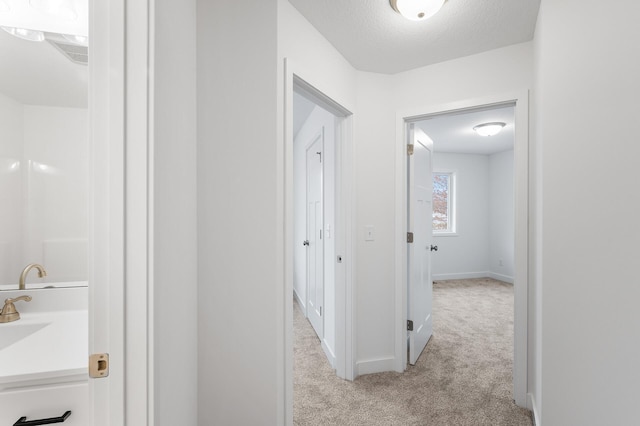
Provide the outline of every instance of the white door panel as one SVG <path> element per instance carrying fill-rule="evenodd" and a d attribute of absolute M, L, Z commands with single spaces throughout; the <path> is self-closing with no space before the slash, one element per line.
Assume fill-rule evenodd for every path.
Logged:
<path fill-rule="evenodd" d="M 409 133 L 414 149 L 413 155 L 409 156 L 408 173 L 408 219 L 409 231 L 413 233 L 413 242 L 408 244 L 408 319 L 413 323 L 413 330 L 409 332 L 409 361 L 413 366 L 424 349 L 433 332 L 432 314 L 432 289 L 430 248 L 432 241 L 432 160 L 433 142 L 423 131 L 410 125 Z"/>
<path fill-rule="evenodd" d="M 324 249 L 322 232 L 323 226 L 323 196 L 322 179 L 323 131 L 321 131 L 311 144 L 307 147 L 306 154 L 307 190 L 307 307 L 308 318 L 320 339 L 324 338 L 323 333 L 324 275 Z"/>

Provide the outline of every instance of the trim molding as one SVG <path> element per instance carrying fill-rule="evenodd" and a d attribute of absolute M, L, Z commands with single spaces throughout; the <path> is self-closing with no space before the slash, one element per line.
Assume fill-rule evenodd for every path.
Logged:
<path fill-rule="evenodd" d="M 333 369 L 335 370 L 336 366 L 336 356 L 328 345 L 325 339 L 322 339 L 321 346 L 325 354 L 325 355 L 329 361 L 332 368 Z"/>
<path fill-rule="evenodd" d="M 458 273 L 440 274 L 436 274 L 432 275 L 433 281 L 442 280 L 458 280 L 462 279 L 485 278 L 491 278 L 508 283 L 513 284 L 514 282 L 514 278 L 510 276 L 504 275 L 489 271 L 485 271 L 483 272 L 474 272 Z"/>
<path fill-rule="evenodd" d="M 306 306 L 302 299 L 299 296 L 296 290 L 294 289 L 293 291 L 295 299 L 295 300 L 298 304 L 298 305 L 305 316 L 306 318 Z"/>
<path fill-rule="evenodd" d="M 527 393 L 528 399 L 528 408 L 532 411 L 533 423 L 534 426 L 541 426 L 540 416 L 535 401 L 535 399 L 532 393 Z"/>
<path fill-rule="evenodd" d="M 490 279 L 491 278 L 508 283 L 513 284 L 514 284 L 514 277 L 501 274 L 500 274 L 493 272 L 488 272 L 487 275 Z"/>
<path fill-rule="evenodd" d="M 460 273 L 438 274 L 432 274 L 432 281 L 443 280 L 454 280 L 465 279 L 480 278 L 484 278 L 489 277 L 490 272 L 486 271 L 481 272 L 472 272 Z"/>
<path fill-rule="evenodd" d="M 382 372 L 393 371 L 396 360 L 393 356 L 388 358 L 372 359 L 373 360 L 356 361 L 356 376 L 367 374 L 378 373 Z"/>

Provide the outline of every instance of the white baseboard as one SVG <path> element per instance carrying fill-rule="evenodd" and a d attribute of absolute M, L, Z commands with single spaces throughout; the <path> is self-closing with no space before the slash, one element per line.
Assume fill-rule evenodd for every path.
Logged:
<path fill-rule="evenodd" d="M 383 358 L 379 359 L 360 361 L 356 361 L 355 372 L 355 377 L 362 375 L 376 373 L 391 371 L 395 371 L 395 358 Z"/>
<path fill-rule="evenodd" d="M 512 284 L 514 284 L 514 279 L 513 277 L 500 274 L 493 272 L 488 272 L 488 277 L 501 281 Z"/>
<path fill-rule="evenodd" d="M 301 298 L 299 296 L 295 289 L 294 289 L 293 293 L 294 293 L 295 300 L 296 300 L 300 308 L 305 316 L 306 318 L 306 308 L 305 304 Z"/>
<path fill-rule="evenodd" d="M 335 369 L 336 367 L 336 359 L 335 355 L 329 346 L 327 345 L 326 340 L 322 339 L 321 346 L 332 368 Z"/>
<path fill-rule="evenodd" d="M 533 423 L 534 426 L 541 426 L 540 418 L 535 400 L 532 393 L 528 393 L 528 408 L 532 411 Z"/>
<path fill-rule="evenodd" d="M 477 278 L 484 278 L 488 277 L 489 271 L 483 271 L 481 272 L 455 273 L 443 274 L 433 274 L 431 278 L 435 281 L 440 280 L 455 280 Z"/>
<path fill-rule="evenodd" d="M 501 281 L 513 284 L 514 282 L 513 277 L 508 276 L 488 271 L 483 271 L 481 272 L 453 273 L 443 274 L 433 274 L 432 277 L 433 281 L 444 280 L 459 280 L 463 279 L 484 278 L 492 278 Z"/>

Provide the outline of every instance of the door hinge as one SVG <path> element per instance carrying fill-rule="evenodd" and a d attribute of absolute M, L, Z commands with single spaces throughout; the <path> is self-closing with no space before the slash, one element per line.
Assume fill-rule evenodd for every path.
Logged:
<path fill-rule="evenodd" d="M 407 330 L 409 331 L 413 331 L 414 329 L 413 325 L 413 321 L 411 320 L 407 320 Z"/>
<path fill-rule="evenodd" d="M 414 237 L 413 232 L 407 232 L 407 243 L 413 243 L 414 239 Z"/>
<path fill-rule="evenodd" d="M 414 145 L 412 144 L 408 144 L 407 147 L 407 155 L 411 156 L 412 155 L 414 154 Z"/>
<path fill-rule="evenodd" d="M 89 376 L 92 378 L 103 378 L 109 376 L 109 354 L 105 353 L 100 354 L 94 354 L 90 355 L 89 360 Z"/>

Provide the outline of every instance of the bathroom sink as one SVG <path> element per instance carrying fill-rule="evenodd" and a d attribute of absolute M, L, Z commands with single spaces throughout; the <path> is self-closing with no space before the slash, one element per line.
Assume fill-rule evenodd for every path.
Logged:
<path fill-rule="evenodd" d="M 32 323 L 22 324 L 18 323 L 14 324 L 10 323 L 4 324 L 0 324 L 0 351 L 44 328 L 51 323 L 46 322 L 44 323 Z"/>

